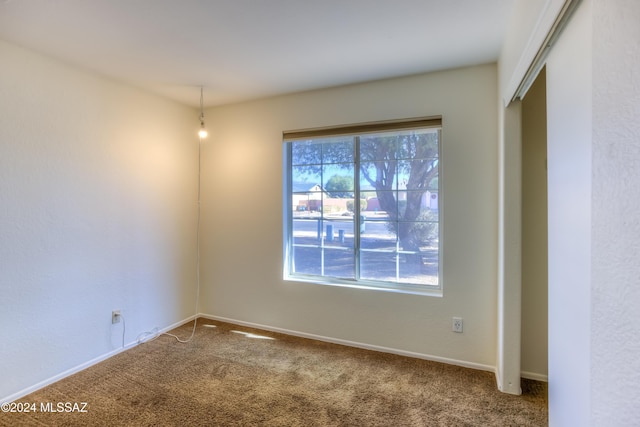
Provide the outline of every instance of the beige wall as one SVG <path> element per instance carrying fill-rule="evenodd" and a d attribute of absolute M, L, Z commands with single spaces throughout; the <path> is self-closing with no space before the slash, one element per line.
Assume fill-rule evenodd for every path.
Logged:
<path fill-rule="evenodd" d="M 539 379 L 547 378 L 547 257 L 547 174 L 546 165 L 547 161 L 546 88 L 546 75 L 544 69 L 529 90 L 522 102 L 522 278 L 522 338 L 521 367 L 524 376 Z"/>
<path fill-rule="evenodd" d="M 122 345 L 122 323 L 111 326 L 111 310 L 120 309 L 126 320 L 125 344 L 132 344 L 141 332 L 169 326 L 193 314 L 195 295 L 195 239 L 197 140 L 197 113 L 193 110 L 88 73 L 0 41 L 0 248 L 0 391 L 0 400 L 19 395 L 64 373 L 113 353 Z"/>
<path fill-rule="evenodd" d="M 497 77 L 495 64 L 310 92 L 211 109 L 206 112 L 210 137 L 203 148 L 203 227 L 202 272 L 203 284 L 201 311 L 214 316 L 333 339 L 397 350 L 489 369 L 495 366 L 496 332 L 497 200 Z M 432 115 L 443 115 L 442 201 L 443 205 L 443 298 L 290 282 L 282 280 L 282 132 L 286 130 Z M 463 335 L 451 332 L 451 316 L 463 316 L 465 329 Z"/>

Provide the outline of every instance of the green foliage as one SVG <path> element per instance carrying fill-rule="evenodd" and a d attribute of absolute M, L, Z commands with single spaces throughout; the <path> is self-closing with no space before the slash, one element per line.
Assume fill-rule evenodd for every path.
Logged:
<path fill-rule="evenodd" d="M 438 213 L 430 210 L 426 210 L 419 215 L 416 223 L 412 224 L 411 233 L 414 237 L 420 246 L 427 244 L 438 238 Z"/>
<path fill-rule="evenodd" d="M 325 185 L 325 189 L 332 197 L 336 198 L 340 198 L 353 197 L 353 192 L 354 184 L 352 176 L 344 175 L 334 175 L 327 181 Z"/>
<path fill-rule="evenodd" d="M 438 224 L 438 213 L 428 209 L 421 212 L 417 217 L 415 222 L 393 222 L 389 223 L 389 230 L 395 234 L 400 232 L 399 228 L 403 227 L 402 233 L 407 237 L 403 243 L 404 249 L 415 248 L 429 244 L 438 238 L 439 231 Z"/>

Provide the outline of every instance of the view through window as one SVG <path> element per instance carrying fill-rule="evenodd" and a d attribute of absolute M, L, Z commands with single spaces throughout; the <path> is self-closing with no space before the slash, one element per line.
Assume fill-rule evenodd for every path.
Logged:
<path fill-rule="evenodd" d="M 420 292 L 440 288 L 440 189 L 439 180 L 440 158 L 440 119 L 422 119 L 409 122 L 379 125 L 373 124 L 315 131 L 285 133 L 286 168 L 285 172 L 287 208 L 285 222 L 285 278 L 323 283 Z"/>

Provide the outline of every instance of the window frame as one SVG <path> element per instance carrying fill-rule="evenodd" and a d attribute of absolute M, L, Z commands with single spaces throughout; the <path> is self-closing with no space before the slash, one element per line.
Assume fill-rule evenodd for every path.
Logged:
<path fill-rule="evenodd" d="M 424 117 L 401 120 L 355 124 L 331 127 L 289 131 L 283 132 L 283 233 L 283 280 L 352 288 L 441 297 L 443 293 L 443 227 L 442 166 L 442 117 Z M 355 279 L 347 279 L 329 276 L 292 272 L 292 250 L 294 246 L 293 210 L 292 143 L 304 139 L 318 139 L 327 137 L 350 136 L 357 140 L 361 135 L 394 131 L 398 132 L 416 129 L 437 129 L 438 137 L 437 155 L 438 159 L 438 249 L 438 285 L 433 285 L 358 278 L 360 273 L 358 259 L 361 255 L 360 247 L 360 230 L 358 218 L 360 218 L 360 198 L 359 143 L 354 143 L 354 222 L 354 249 Z"/>

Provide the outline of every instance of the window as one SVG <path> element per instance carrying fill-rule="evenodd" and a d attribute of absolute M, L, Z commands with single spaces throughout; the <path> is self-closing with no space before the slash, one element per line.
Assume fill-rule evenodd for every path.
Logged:
<path fill-rule="evenodd" d="M 426 294 L 440 292 L 440 186 L 439 181 L 441 120 L 429 118 L 348 126 L 339 128 L 284 132 L 285 168 L 284 279 Z"/>

